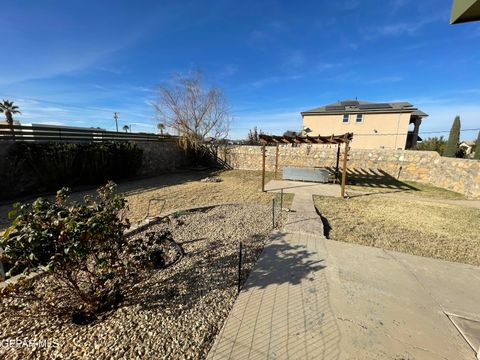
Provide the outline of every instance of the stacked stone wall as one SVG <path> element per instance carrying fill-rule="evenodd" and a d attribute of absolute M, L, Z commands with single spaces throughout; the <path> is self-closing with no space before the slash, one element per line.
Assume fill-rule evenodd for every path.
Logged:
<path fill-rule="evenodd" d="M 437 153 L 429 151 L 395 150 L 374 150 L 352 149 L 349 154 L 348 169 L 361 172 L 376 171 L 384 172 L 399 180 L 411 180 L 430 184 L 464 194 L 469 198 L 480 198 L 480 160 L 459 159 L 442 157 Z M 336 167 L 337 146 L 307 145 L 294 146 L 290 145 L 280 145 L 279 150 L 279 166 L 280 172 L 284 166 L 317 167 Z M 231 146 L 217 152 L 221 159 L 234 169 L 261 170 L 261 146 Z M 266 167 L 268 171 L 275 171 L 275 147 L 267 146 Z"/>

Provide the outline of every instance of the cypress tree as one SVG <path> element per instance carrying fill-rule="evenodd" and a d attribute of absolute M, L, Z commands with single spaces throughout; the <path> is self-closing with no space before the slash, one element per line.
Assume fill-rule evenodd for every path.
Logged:
<path fill-rule="evenodd" d="M 460 117 L 456 116 L 452 125 L 449 136 L 447 145 L 446 146 L 443 156 L 448 157 L 455 157 L 458 149 L 458 145 L 460 138 Z"/>
<path fill-rule="evenodd" d="M 475 143 L 475 148 L 474 159 L 480 160 L 480 131 L 479 131 L 476 142 Z"/>

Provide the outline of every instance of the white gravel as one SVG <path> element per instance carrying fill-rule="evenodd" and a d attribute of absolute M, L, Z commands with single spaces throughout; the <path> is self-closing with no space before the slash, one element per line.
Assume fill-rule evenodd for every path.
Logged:
<path fill-rule="evenodd" d="M 182 215 L 171 221 L 152 226 L 144 231 L 151 231 L 155 228 L 169 227 L 176 241 L 182 245 L 186 255 L 178 263 L 164 270 L 155 270 L 145 275 L 136 283 L 128 287 L 124 301 L 118 309 L 99 322 L 83 326 L 73 325 L 69 320 L 52 317 L 22 317 L 15 313 L 7 312 L 0 299 L 0 359 L 200 359 L 205 358 L 237 295 L 238 246 L 241 240 L 247 248 L 244 257 L 244 281 L 262 249 L 265 241 L 272 230 L 270 207 L 255 205 L 229 205 Z M 23 345 L 11 346 L 10 342 L 21 339 L 37 342 L 38 348 Z"/>

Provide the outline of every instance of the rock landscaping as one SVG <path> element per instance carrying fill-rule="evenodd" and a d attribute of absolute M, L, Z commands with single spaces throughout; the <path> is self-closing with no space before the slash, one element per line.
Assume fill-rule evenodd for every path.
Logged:
<path fill-rule="evenodd" d="M 201 182 L 211 182 L 215 183 L 222 182 L 222 179 L 217 177 L 207 177 L 203 179 L 202 178 Z"/>
<path fill-rule="evenodd" d="M 245 250 L 243 256 L 242 277 L 244 281 L 259 255 L 272 229 L 271 208 L 265 205 L 244 204 L 219 206 L 210 209 L 177 213 L 161 220 L 131 236 L 131 241 L 140 241 L 149 233 L 170 231 L 174 242 L 180 245 L 184 256 L 178 257 L 174 251 L 172 256 L 165 258 L 175 260 L 171 266 L 144 271 L 126 284 L 123 299 L 117 309 L 108 311 L 94 321 L 85 325 L 75 325 L 69 317 L 54 316 L 47 312 L 35 312 L 24 302 L 0 297 L 0 359 L 162 359 L 200 359 L 205 358 L 237 295 L 238 263 L 238 249 L 241 241 Z M 36 286 L 49 286 L 47 274 Z"/>

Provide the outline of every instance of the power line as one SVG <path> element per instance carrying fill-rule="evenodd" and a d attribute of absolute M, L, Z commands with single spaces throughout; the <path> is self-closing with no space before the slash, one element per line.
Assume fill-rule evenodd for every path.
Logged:
<path fill-rule="evenodd" d="M 406 133 L 390 133 L 380 134 L 376 133 L 370 134 L 360 134 L 354 133 L 356 137 L 357 136 L 375 136 L 396 135 L 403 135 Z M 440 131 L 431 131 L 423 132 L 424 131 L 419 132 L 423 135 L 426 134 L 449 133 L 451 131 L 449 130 L 444 130 Z M 251 127 L 232 127 L 229 129 L 234 130 L 250 130 L 253 128 Z M 473 128 L 471 129 L 463 129 L 459 130 L 462 132 L 471 131 L 480 131 L 480 128 Z"/>
<path fill-rule="evenodd" d="M 76 109 L 83 110 L 87 110 L 105 112 L 111 113 L 114 109 L 111 109 L 96 107 L 85 106 L 73 104 L 58 102 L 47 100 L 35 98 L 21 96 L 15 98 L 22 100 L 27 100 L 42 103 L 60 106 L 60 107 Z M 137 114 L 127 111 L 122 110 L 122 113 L 128 114 L 132 116 L 138 117 L 142 117 L 142 115 Z M 11 94 L 10 97 L 12 97 Z"/>
<path fill-rule="evenodd" d="M 362 134 L 354 133 L 354 136 L 386 136 L 401 135 L 405 135 L 405 133 L 388 133 L 382 134 L 377 133 L 371 134 Z M 450 130 L 445 130 L 443 131 L 436 131 L 420 132 L 421 135 L 430 134 L 450 133 Z M 459 130 L 462 132 L 471 131 L 480 131 L 480 128 L 474 128 L 472 129 L 463 129 Z"/>

